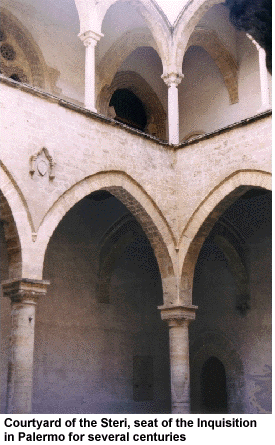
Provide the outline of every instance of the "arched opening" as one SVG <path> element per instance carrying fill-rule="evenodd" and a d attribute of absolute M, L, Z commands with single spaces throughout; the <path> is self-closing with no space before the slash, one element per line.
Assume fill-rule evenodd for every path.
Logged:
<path fill-rule="evenodd" d="M 7 250 L 7 267 L 8 275 L 5 279 L 11 279 L 16 277 L 20 277 L 21 273 L 22 261 L 21 246 L 19 237 L 16 225 L 11 209 L 7 200 L 0 190 L 0 208 L 2 232 L 2 236 L 4 237 L 4 241 L 5 247 L 3 251 Z M 6 274 L 3 274 L 1 280 L 3 280 Z M 5 262 L 5 253 L 3 256 L 4 264 Z"/>
<path fill-rule="evenodd" d="M 74 205 L 65 215 L 56 228 L 49 242 L 45 256 L 43 276 L 51 281 L 47 298 L 38 305 L 36 323 L 35 375 L 33 412 L 128 413 L 146 413 L 169 412 L 169 389 L 168 334 L 160 319 L 157 307 L 162 301 L 162 287 L 159 269 L 151 246 L 144 232 L 127 207 L 107 190 L 101 190 L 90 194 Z M 100 288 L 100 280 L 109 284 Z"/>
<path fill-rule="evenodd" d="M 47 14 L 48 20 L 45 20 L 45 2 L 39 2 L 31 13 L 27 8 L 21 5 L 13 15 L 12 10 L 1 8 L 1 18 L 0 22 L 1 32 L 0 36 L 1 46 L 0 56 L 1 62 L 1 73 L 5 76 L 41 89 L 62 98 L 79 104 L 83 104 L 84 70 L 84 60 L 85 51 L 84 46 L 77 36 L 79 32 L 79 20 L 74 0 L 66 0 L 66 8 L 54 3 L 47 5 Z M 58 38 L 52 31 L 52 26 L 57 30 Z"/>
<path fill-rule="evenodd" d="M 196 263 L 193 285 L 193 303 L 199 307 L 195 322 L 190 326 L 191 360 L 192 365 L 191 380 L 192 405 L 195 412 L 252 413 L 271 411 L 271 378 L 270 374 L 271 364 L 271 192 L 259 187 L 254 187 L 244 193 L 222 213 L 210 230 L 209 226 L 204 228 L 206 236 Z M 201 401 L 198 405 L 198 388 L 201 384 Z M 218 361 L 226 368 L 226 384 L 224 371 Z M 195 368 L 201 369 L 199 379 Z"/>
<path fill-rule="evenodd" d="M 2 192 L 0 189 L 0 213 L 1 217 L 0 222 L 0 252 L 1 256 L 0 269 L 0 278 L 1 282 L 18 277 L 21 273 L 22 258 L 21 255 L 21 246 L 17 229 L 10 206 Z M 4 414 L 6 407 L 7 384 L 8 366 L 10 347 L 11 317 L 11 310 L 10 299 L 2 296 L 2 287 L 0 284 L 0 346 L 1 350 L 0 371 L 1 390 L 0 399 L 0 412 Z"/>
<path fill-rule="evenodd" d="M 215 357 L 210 357 L 204 364 L 202 368 L 201 375 L 201 392 L 202 408 L 205 413 L 217 414 L 222 413 L 224 414 L 227 413 L 227 397 L 226 380 L 226 376 L 225 369 L 221 361 Z"/>
<path fill-rule="evenodd" d="M 134 2 L 122 0 L 112 0 L 99 5 L 98 6 L 98 12 L 102 22 L 101 32 L 108 38 L 105 40 L 113 41 L 120 37 L 126 32 L 134 30 L 142 29 L 145 34 L 149 31 L 155 43 L 154 44 L 158 49 L 161 58 L 167 59 L 170 33 L 169 24 L 161 10 L 154 2 L 150 3 L 137 0 Z M 103 43 L 102 48 L 98 49 L 99 53 L 104 52 L 103 46 L 110 46 L 109 43 Z M 125 49 L 128 47 L 128 40 L 127 38 L 127 44 L 124 45 Z"/>
<path fill-rule="evenodd" d="M 10 314 L 10 302 L 8 298 L 2 296 L 2 287 L 0 286 L 1 297 L 0 298 L 0 321 L 1 357 L 0 364 L 1 386 L 1 394 L 0 405 L 1 413 L 5 413 L 6 404 L 7 382 L 7 376 L 9 353 L 9 341 L 11 325 Z M 1 281 L 8 280 L 9 276 L 9 263 L 8 254 L 7 243 L 5 235 L 5 228 L 7 228 L 7 223 L 4 219 L 3 208 L 1 208 L 0 236 L 0 248 L 1 254 L 0 271 Z"/>
<path fill-rule="evenodd" d="M 1 41 L 3 42 L 1 45 L 1 72 L 8 77 L 19 82 L 25 82 L 37 87 L 44 88 L 46 87 L 48 73 L 45 61 L 40 49 L 30 33 L 16 17 L 6 9 L 1 8 Z"/>
<path fill-rule="evenodd" d="M 113 106 L 116 114 L 115 119 L 132 127 L 140 130 L 144 131 L 147 124 L 147 118 L 144 106 L 142 102 L 133 92 L 128 89 L 124 88 L 125 89 L 119 89 L 114 92 L 110 101 L 109 106 Z"/>
<path fill-rule="evenodd" d="M 162 17 L 152 4 L 149 11 L 140 1 L 135 3 L 120 1 L 116 1 L 108 8 L 104 17 L 101 30 L 104 36 L 98 43 L 96 47 L 96 58 L 97 64 L 96 73 L 96 80 L 97 110 L 103 114 L 113 118 L 116 113 L 116 119 L 133 127 L 150 134 L 160 139 L 166 139 L 167 88 L 161 78 L 163 71 L 163 53 L 168 41 L 168 35 L 162 39 L 160 34 L 168 32 L 167 25 L 155 27 L 156 22 L 162 21 Z M 124 109 L 127 103 L 134 103 L 135 112 L 122 109 L 118 110 L 119 106 L 117 102 L 123 94 Z M 113 99 L 116 106 L 115 112 L 109 105 L 113 106 Z M 130 90 L 121 92 L 116 90 Z M 158 19 L 154 21 L 155 14 Z M 137 96 L 138 100 L 133 95 Z"/>
<path fill-rule="evenodd" d="M 197 1 L 197 10 L 194 15 L 188 5 L 176 24 L 174 36 L 177 62 L 185 75 L 179 87 L 180 127 L 180 141 L 187 134 L 199 128 L 203 128 L 208 133 L 240 121 L 246 117 L 258 114 L 262 105 L 262 97 L 260 84 L 259 55 L 256 48 L 249 40 L 245 33 L 237 30 L 230 21 L 229 10 L 225 5 L 214 0 L 207 1 Z M 266 83 L 270 82 L 270 75 Z"/>
<path fill-rule="evenodd" d="M 50 238 L 59 223 L 66 214 L 79 200 L 92 193 L 96 193 L 100 200 L 102 196 L 106 197 L 110 194 L 117 198 L 119 202 L 123 203 L 138 221 L 146 235 L 154 252 L 162 278 L 163 302 L 170 301 L 171 293 L 174 294 L 176 284 L 174 272 L 174 262 L 175 258 L 172 254 L 170 247 L 175 242 L 174 237 L 160 211 L 151 197 L 144 191 L 143 187 L 130 176 L 122 172 L 112 171 L 104 171 L 90 176 L 77 183 L 57 200 L 45 216 L 39 228 L 37 235 L 37 246 L 41 251 L 45 252 Z M 43 269 L 43 255 L 38 267 Z M 64 208 L 64 200 L 67 204 Z"/>
<path fill-rule="evenodd" d="M 124 70 L 117 72 L 109 87 L 105 86 L 101 91 L 98 97 L 97 105 L 100 112 L 113 118 L 116 113 L 115 109 L 109 106 L 112 104 L 110 102 L 113 95 L 119 90 L 126 90 L 130 91 L 131 96 L 136 96 L 142 104 L 141 109 L 142 122 L 143 130 L 148 133 L 161 139 L 165 139 L 166 135 L 166 114 L 160 99 L 152 87 L 143 77 L 143 76 L 134 71 L 128 71 L 127 63 Z M 136 63 L 140 64 L 145 63 L 143 56 L 146 52 L 155 57 L 154 67 L 158 66 L 159 58 L 155 51 L 150 48 L 139 48 L 131 54 L 130 59 L 136 59 Z M 143 126 L 146 121 L 145 127 Z"/>

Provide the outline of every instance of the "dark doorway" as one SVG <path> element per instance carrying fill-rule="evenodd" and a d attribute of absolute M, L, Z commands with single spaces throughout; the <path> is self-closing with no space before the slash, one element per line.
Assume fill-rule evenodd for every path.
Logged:
<path fill-rule="evenodd" d="M 140 130 L 144 131 L 147 123 L 147 118 L 144 106 L 141 100 L 131 91 L 127 89 L 119 89 L 114 92 L 109 105 L 114 107 L 116 114 L 115 119 L 132 127 Z"/>
<path fill-rule="evenodd" d="M 202 406 L 205 413 L 227 413 L 227 401 L 226 380 L 226 376 L 225 369 L 221 361 L 214 357 L 210 357 L 204 364 L 202 368 L 201 377 L 201 388 Z"/>

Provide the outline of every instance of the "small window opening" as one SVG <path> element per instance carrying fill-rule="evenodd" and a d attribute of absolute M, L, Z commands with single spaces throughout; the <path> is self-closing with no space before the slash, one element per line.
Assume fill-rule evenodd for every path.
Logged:
<path fill-rule="evenodd" d="M 134 128 L 144 131 L 147 124 L 147 118 L 143 103 L 133 92 L 127 89 L 117 89 L 114 93 L 110 101 L 109 106 L 113 106 L 115 110 L 116 114 L 115 119 L 120 122 L 124 123 Z"/>
<path fill-rule="evenodd" d="M 202 404 L 203 412 L 215 414 L 224 413 L 228 413 L 227 399 L 226 380 L 226 376 L 225 369 L 221 361 L 214 357 L 210 357 L 204 364 L 202 369 L 201 378 L 201 388 Z"/>

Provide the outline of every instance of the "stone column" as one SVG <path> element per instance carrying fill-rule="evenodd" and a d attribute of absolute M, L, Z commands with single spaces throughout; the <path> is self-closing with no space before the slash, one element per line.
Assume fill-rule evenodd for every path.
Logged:
<path fill-rule="evenodd" d="M 268 82 L 268 72 L 266 66 L 266 53 L 264 49 L 253 39 L 253 37 L 248 34 L 247 35 L 248 37 L 256 47 L 258 52 L 259 62 L 260 87 L 261 91 L 261 107 L 259 111 L 264 111 L 270 109 L 269 87 Z"/>
<path fill-rule="evenodd" d="M 97 43 L 103 35 L 103 34 L 92 31 L 88 31 L 79 35 L 80 38 L 83 42 L 86 48 L 85 57 L 85 107 L 92 111 L 97 112 L 95 105 L 96 100 L 95 95 L 95 48 Z"/>
<path fill-rule="evenodd" d="M 169 139 L 169 143 L 175 144 L 179 144 L 179 113 L 178 90 L 178 86 L 183 78 L 182 74 L 171 73 L 162 75 L 162 78 L 168 87 L 168 123 Z"/>
<path fill-rule="evenodd" d="M 266 53 L 264 49 L 260 47 L 258 51 L 259 51 L 259 65 L 260 75 L 261 93 L 262 105 L 261 109 L 264 111 L 270 108 L 269 90 L 268 81 L 268 72 L 266 66 Z"/>
<path fill-rule="evenodd" d="M 10 356 L 8 367 L 7 407 L 7 413 L 14 414 L 27 414 L 31 413 L 32 405 L 33 358 L 34 344 L 35 308 L 38 297 L 46 294 L 46 289 L 50 282 L 43 280 L 18 279 L 18 280 L 6 281 L 2 283 L 3 295 L 11 298 L 11 319 Z"/>
<path fill-rule="evenodd" d="M 169 329 L 170 364 L 171 382 L 171 392 L 172 414 L 180 413 L 182 414 L 186 414 L 190 413 L 190 381 L 189 358 L 189 323 L 195 319 L 195 314 L 196 306 L 185 307 L 183 306 L 178 306 L 176 307 L 160 307 L 162 319 L 168 323 Z"/>

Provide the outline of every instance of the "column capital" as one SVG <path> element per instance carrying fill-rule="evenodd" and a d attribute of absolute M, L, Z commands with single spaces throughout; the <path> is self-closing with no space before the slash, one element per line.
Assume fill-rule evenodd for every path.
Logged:
<path fill-rule="evenodd" d="M 38 298 L 46 294 L 48 285 L 50 285 L 50 281 L 46 280 L 39 280 L 23 278 L 21 279 L 9 280 L 2 282 L 3 297 L 10 297 L 12 302 L 16 303 L 18 302 L 22 303 L 35 304 Z"/>
<path fill-rule="evenodd" d="M 85 31 L 84 33 L 78 34 L 78 36 L 84 44 L 85 46 L 89 46 L 92 45 L 96 46 L 97 42 L 104 36 L 102 33 L 98 33 L 91 30 L 87 30 L 89 31 Z"/>
<path fill-rule="evenodd" d="M 180 326 L 187 322 L 191 322 L 191 321 L 195 320 L 196 311 L 198 308 L 198 306 L 190 305 L 192 306 L 186 306 L 181 305 L 177 306 L 161 306 L 157 308 L 161 310 L 161 316 L 162 320 L 167 321 L 169 327 L 176 326 Z"/>
<path fill-rule="evenodd" d="M 168 87 L 170 87 L 175 84 L 176 88 L 181 82 L 184 76 L 182 73 L 176 72 L 172 71 L 174 72 L 166 73 L 164 73 L 161 77 Z"/>

